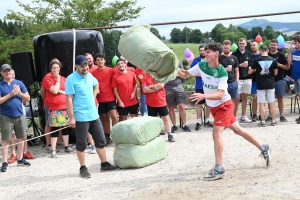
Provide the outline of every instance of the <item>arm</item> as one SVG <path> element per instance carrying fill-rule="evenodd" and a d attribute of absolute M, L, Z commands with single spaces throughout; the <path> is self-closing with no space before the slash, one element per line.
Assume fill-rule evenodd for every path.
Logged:
<path fill-rule="evenodd" d="M 131 93 L 130 98 L 131 99 L 133 99 L 137 91 L 137 82 L 134 86 L 133 92 Z"/>
<path fill-rule="evenodd" d="M 30 101 L 30 96 L 28 92 L 23 93 L 21 92 L 17 95 L 19 95 L 22 100 L 22 101 L 26 102 Z"/>
<path fill-rule="evenodd" d="M 2 97 L 0 97 L 0 104 L 3 104 L 4 103 L 12 97 L 16 95 L 16 93 L 15 95 L 13 91 L 10 92 L 10 93 Z"/>
<path fill-rule="evenodd" d="M 279 65 L 277 66 L 283 69 L 288 70 L 290 68 L 288 64 L 283 65 L 285 64 L 276 63 Z"/>
<path fill-rule="evenodd" d="M 44 87 L 41 87 L 40 92 L 42 99 L 44 100 L 46 93 L 46 91 Z"/>
<path fill-rule="evenodd" d="M 186 79 L 192 76 L 187 70 L 185 70 L 179 69 L 178 71 L 178 75 L 181 79 L 182 78 Z"/>
<path fill-rule="evenodd" d="M 114 93 L 117 99 L 118 103 L 120 107 L 124 107 L 124 105 L 118 93 L 118 89 L 117 88 L 113 88 Z"/>
<path fill-rule="evenodd" d="M 201 74 L 197 74 L 193 77 L 201 77 Z"/>
<path fill-rule="evenodd" d="M 275 77 L 278 73 L 278 69 L 274 69 L 274 75 Z"/>
<path fill-rule="evenodd" d="M 72 128 L 75 128 L 76 126 L 76 121 L 74 117 L 73 104 L 72 99 L 73 101 L 73 95 L 67 95 L 67 106 L 68 114 L 70 118 L 69 126 Z"/>
<path fill-rule="evenodd" d="M 151 85 L 143 88 L 143 92 L 146 93 L 150 93 L 155 92 L 159 90 L 164 87 L 164 84 L 162 83 L 156 83 L 158 84 Z"/>
<path fill-rule="evenodd" d="M 237 67 L 233 70 L 235 70 L 235 76 L 237 83 L 239 80 L 239 68 Z"/>
<path fill-rule="evenodd" d="M 93 88 L 93 93 L 95 99 L 96 97 L 99 92 L 99 83 Z"/>
<path fill-rule="evenodd" d="M 49 88 L 49 91 L 54 94 L 58 94 L 60 89 L 60 78 L 57 79 L 55 84 Z"/>
<path fill-rule="evenodd" d="M 223 98 L 224 94 L 224 90 L 218 90 L 216 93 L 210 94 L 192 93 L 190 97 L 191 101 L 196 101 L 195 105 L 197 105 L 199 101 L 203 100 L 204 99 L 217 100 L 221 100 Z"/>
<path fill-rule="evenodd" d="M 288 60 L 288 65 L 290 66 L 292 62 L 292 52 L 294 49 L 292 46 L 289 50 L 287 58 L 288 58 L 287 62 Z"/>

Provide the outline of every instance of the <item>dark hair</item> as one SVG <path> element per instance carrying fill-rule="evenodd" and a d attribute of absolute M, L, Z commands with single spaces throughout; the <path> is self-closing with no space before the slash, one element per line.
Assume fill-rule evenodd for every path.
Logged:
<path fill-rule="evenodd" d="M 277 43 L 278 45 L 278 40 L 277 39 L 273 39 L 269 42 L 273 43 Z"/>
<path fill-rule="evenodd" d="M 300 36 L 298 35 L 294 35 L 292 38 L 292 40 L 297 41 L 300 43 Z"/>
<path fill-rule="evenodd" d="M 119 58 L 116 63 L 120 62 L 121 61 L 125 63 L 125 61 L 124 60 Z"/>
<path fill-rule="evenodd" d="M 257 41 L 253 39 L 253 40 L 250 41 L 250 43 L 255 42 L 257 43 Z"/>
<path fill-rule="evenodd" d="M 201 48 L 205 48 L 205 46 L 206 45 L 202 44 L 199 46 L 199 51 Z"/>
<path fill-rule="evenodd" d="M 59 65 L 60 70 L 62 68 L 61 63 L 55 60 L 53 61 L 51 61 L 49 67 L 50 71 L 51 70 L 53 65 L 55 64 Z"/>
<path fill-rule="evenodd" d="M 268 50 L 268 48 L 266 44 L 262 44 L 260 47 L 260 51 L 265 52 L 269 51 Z"/>
<path fill-rule="evenodd" d="M 102 58 L 106 60 L 105 56 L 103 54 L 97 53 L 96 55 L 95 53 L 94 60 L 95 62 L 97 58 Z"/>
<path fill-rule="evenodd" d="M 91 53 L 85 53 L 84 56 L 88 56 L 89 55 L 93 57 Z"/>
<path fill-rule="evenodd" d="M 219 43 L 214 42 L 212 43 L 211 43 L 205 46 L 205 50 L 212 50 L 214 52 L 218 51 L 219 52 L 219 56 L 221 56 L 222 52 L 222 45 Z"/>

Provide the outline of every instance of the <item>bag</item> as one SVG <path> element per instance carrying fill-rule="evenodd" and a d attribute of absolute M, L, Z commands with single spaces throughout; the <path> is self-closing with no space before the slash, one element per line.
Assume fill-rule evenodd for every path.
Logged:
<path fill-rule="evenodd" d="M 119 42 L 118 47 L 119 52 L 130 62 L 136 66 L 143 69 L 146 72 L 154 76 L 154 79 L 158 82 L 162 82 L 164 83 L 168 81 L 173 80 L 177 77 L 179 61 L 177 57 L 174 52 L 159 39 L 150 31 L 150 25 L 134 25 L 121 35 Z"/>
<path fill-rule="evenodd" d="M 147 143 L 143 145 L 125 144 L 120 144 L 116 145 L 114 153 L 114 161 L 115 165 L 121 168 L 139 168 L 147 166 L 155 163 L 165 158 L 166 156 L 166 147 L 164 139 L 161 137 L 156 137 L 156 138 Z"/>
<path fill-rule="evenodd" d="M 142 117 L 135 117 L 131 119 L 124 121 L 118 123 L 112 127 L 111 134 L 111 138 L 115 144 L 133 144 L 138 145 L 143 144 L 150 141 L 159 135 L 161 131 L 163 128 L 163 123 L 161 119 L 156 117 L 153 117 L 146 116 Z"/>

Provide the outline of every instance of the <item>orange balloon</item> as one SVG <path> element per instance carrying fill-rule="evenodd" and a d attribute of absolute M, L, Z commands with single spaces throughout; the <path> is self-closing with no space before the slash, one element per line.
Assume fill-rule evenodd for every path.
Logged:
<path fill-rule="evenodd" d="M 261 38 L 260 34 L 258 34 L 255 39 L 256 42 L 258 43 L 262 42 L 262 36 Z"/>

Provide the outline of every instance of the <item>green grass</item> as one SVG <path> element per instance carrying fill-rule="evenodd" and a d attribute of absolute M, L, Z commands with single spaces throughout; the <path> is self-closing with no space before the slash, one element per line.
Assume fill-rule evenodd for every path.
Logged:
<path fill-rule="evenodd" d="M 185 58 L 184 55 L 184 51 L 187 47 L 193 52 L 194 56 L 194 58 L 198 57 L 199 55 L 199 45 L 201 44 L 189 44 L 183 43 L 185 44 L 179 44 L 167 43 L 165 44 L 169 47 L 172 47 L 174 50 L 174 52 L 177 56 L 180 61 L 181 61 Z M 190 61 L 189 65 L 191 63 Z"/>

